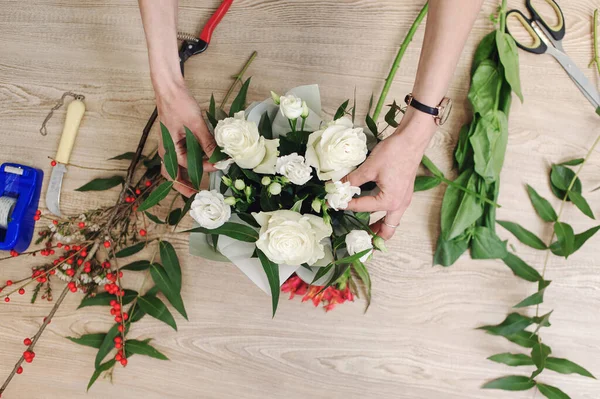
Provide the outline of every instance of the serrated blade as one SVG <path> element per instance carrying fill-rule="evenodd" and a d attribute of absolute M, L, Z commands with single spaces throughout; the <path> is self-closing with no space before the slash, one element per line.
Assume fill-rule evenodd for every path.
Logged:
<path fill-rule="evenodd" d="M 61 163 L 57 163 L 57 165 L 53 167 L 45 199 L 48 210 L 55 215 L 61 217 L 60 208 L 60 199 L 62 183 L 64 175 L 68 172 L 65 165 Z"/>

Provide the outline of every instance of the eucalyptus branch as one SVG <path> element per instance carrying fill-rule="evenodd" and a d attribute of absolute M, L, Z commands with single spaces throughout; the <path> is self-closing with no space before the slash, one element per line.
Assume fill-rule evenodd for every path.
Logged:
<path fill-rule="evenodd" d="M 396 74 L 402 59 L 419 26 L 427 13 L 428 9 L 428 3 L 425 4 L 416 18 L 413 23 L 400 47 L 387 77 L 383 88 L 380 95 L 375 109 L 373 115 L 373 119 L 376 123 L 382 109 L 395 75 Z"/>
<path fill-rule="evenodd" d="M 238 74 L 233 76 L 235 80 L 231 85 L 219 107 L 222 110 L 229 98 L 233 92 L 237 83 L 242 83 L 243 79 L 243 76 L 257 55 L 257 51 L 254 51 L 246 63 Z"/>

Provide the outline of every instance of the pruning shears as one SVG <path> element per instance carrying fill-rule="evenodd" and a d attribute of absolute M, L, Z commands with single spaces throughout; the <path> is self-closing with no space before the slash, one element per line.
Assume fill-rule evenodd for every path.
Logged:
<path fill-rule="evenodd" d="M 545 0 L 556 14 L 557 22 L 553 25 L 546 20 L 536 9 L 531 0 L 526 0 L 525 5 L 532 18 L 527 18 L 520 10 L 512 10 L 507 13 L 507 19 L 510 17 L 516 18 L 529 34 L 533 40 L 532 44 L 526 44 L 510 33 L 518 47 L 530 53 L 537 54 L 549 54 L 555 58 L 564 69 L 575 84 L 589 101 L 595 108 L 597 113 L 600 115 L 600 94 L 593 84 L 589 81 L 583 72 L 576 65 L 570 57 L 566 54 L 562 45 L 562 40 L 566 34 L 564 14 L 555 0 Z"/>

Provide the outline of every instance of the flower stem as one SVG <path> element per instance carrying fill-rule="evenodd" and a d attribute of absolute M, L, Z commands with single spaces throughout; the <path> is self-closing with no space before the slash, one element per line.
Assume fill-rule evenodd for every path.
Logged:
<path fill-rule="evenodd" d="M 594 64 L 596 64 L 597 70 L 600 76 L 600 57 L 598 45 L 598 18 L 599 10 L 595 8 L 593 15 L 593 58 L 589 65 L 590 68 Z"/>
<path fill-rule="evenodd" d="M 499 30 L 504 33 L 506 30 L 506 22 L 507 4 L 507 0 L 502 0 L 500 12 L 499 10 L 499 21 L 500 27 L 499 25 Z"/>
<path fill-rule="evenodd" d="M 373 115 L 373 119 L 376 123 L 379 116 L 392 83 L 401 61 L 404 55 L 418 28 L 428 11 L 428 3 L 425 4 L 416 18 L 413 23 L 400 47 L 387 77 L 383 88 L 380 95 L 375 109 Z"/>
<path fill-rule="evenodd" d="M 219 107 L 219 108 L 223 109 L 229 98 L 233 92 L 237 83 L 239 82 L 242 83 L 243 77 L 249 67 L 257 55 L 257 51 L 253 51 L 250 57 L 246 63 L 238 74 L 233 76 L 235 80 L 231 85 Z"/>

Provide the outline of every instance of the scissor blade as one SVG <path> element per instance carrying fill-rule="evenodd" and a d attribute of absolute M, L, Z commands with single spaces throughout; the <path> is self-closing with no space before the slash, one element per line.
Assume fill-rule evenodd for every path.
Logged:
<path fill-rule="evenodd" d="M 60 197 L 63 178 L 67 171 L 65 164 L 58 163 L 57 165 L 53 167 L 45 199 L 48 210 L 55 215 L 61 216 L 60 209 Z"/>

